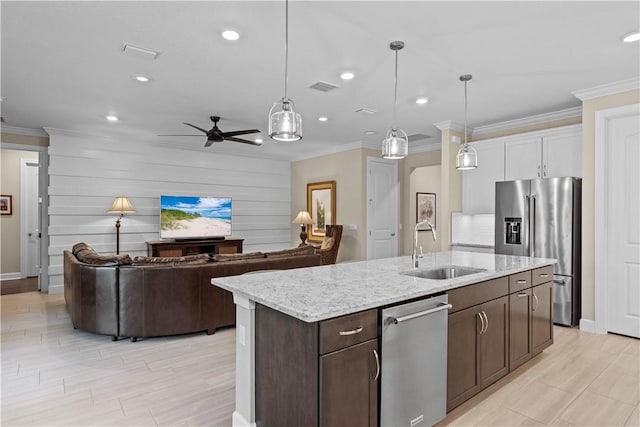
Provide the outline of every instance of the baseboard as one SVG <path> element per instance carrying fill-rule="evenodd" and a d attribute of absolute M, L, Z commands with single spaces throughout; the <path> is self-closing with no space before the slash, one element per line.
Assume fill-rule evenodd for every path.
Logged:
<path fill-rule="evenodd" d="M 53 286 L 49 285 L 47 293 L 50 294 L 60 294 L 64 292 L 64 287 L 63 285 Z"/>
<path fill-rule="evenodd" d="M 0 273 L 0 280 L 12 280 L 19 279 L 23 278 L 20 272 L 15 272 L 13 273 Z"/>
<path fill-rule="evenodd" d="M 596 330 L 596 325 L 595 321 L 582 318 L 584 319 L 580 319 L 579 326 L 581 331 L 592 333 L 598 333 Z"/>

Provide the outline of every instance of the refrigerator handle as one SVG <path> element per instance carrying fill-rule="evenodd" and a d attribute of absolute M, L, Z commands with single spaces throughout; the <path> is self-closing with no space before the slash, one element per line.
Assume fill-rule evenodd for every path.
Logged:
<path fill-rule="evenodd" d="M 524 255 L 529 257 L 530 247 L 530 229 L 531 225 L 530 210 L 530 196 L 525 194 L 524 198 L 525 210 L 527 217 L 525 222 L 526 224 L 526 229 L 521 231 L 524 233 L 522 235 L 524 239 Z"/>
<path fill-rule="evenodd" d="M 536 200 L 536 195 L 531 195 L 530 209 L 529 212 L 530 221 L 529 225 L 530 235 L 530 251 L 529 253 L 531 257 L 535 257 L 535 222 Z"/>

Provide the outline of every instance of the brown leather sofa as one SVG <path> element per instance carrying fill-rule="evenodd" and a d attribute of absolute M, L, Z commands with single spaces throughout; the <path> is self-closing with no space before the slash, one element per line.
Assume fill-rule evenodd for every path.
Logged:
<path fill-rule="evenodd" d="M 108 266 L 94 265 L 82 262 L 70 251 L 64 251 L 64 296 L 74 328 L 98 334 L 110 335 L 114 341 L 121 337 L 130 337 L 132 342 L 141 337 L 173 335 L 202 331 L 212 334 L 218 328 L 235 324 L 235 307 L 231 293 L 211 284 L 211 278 L 238 275 L 253 271 L 289 269 L 322 265 L 322 257 L 317 254 L 297 254 L 287 255 L 286 251 L 279 251 L 261 258 L 223 260 L 195 265 L 122 265 Z"/>

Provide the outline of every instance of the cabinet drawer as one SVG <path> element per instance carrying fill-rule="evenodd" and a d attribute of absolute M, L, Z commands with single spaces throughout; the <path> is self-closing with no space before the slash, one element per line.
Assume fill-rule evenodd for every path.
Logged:
<path fill-rule="evenodd" d="M 320 353 L 325 354 L 343 348 L 362 342 L 376 338 L 378 334 L 378 311 L 374 309 L 323 321 L 320 324 Z"/>
<path fill-rule="evenodd" d="M 509 276 L 509 293 L 517 292 L 532 287 L 532 278 L 531 271 L 526 271 L 520 273 L 514 274 Z"/>
<path fill-rule="evenodd" d="M 532 286 L 536 286 L 540 284 L 548 282 L 553 280 L 553 266 L 547 266 L 532 270 Z"/>
<path fill-rule="evenodd" d="M 448 291 L 448 298 L 449 302 L 452 306 L 450 313 L 456 312 L 485 302 L 494 299 L 507 295 L 509 292 L 508 280 L 507 276 L 459 288 Z"/>

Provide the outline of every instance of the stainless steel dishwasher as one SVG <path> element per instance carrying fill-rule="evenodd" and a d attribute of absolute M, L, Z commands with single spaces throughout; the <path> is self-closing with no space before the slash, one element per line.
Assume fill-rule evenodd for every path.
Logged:
<path fill-rule="evenodd" d="M 398 427 L 431 426 L 446 416 L 447 352 L 447 315 L 450 308 L 447 295 L 442 295 L 382 310 L 381 383 L 380 427 Z"/>

